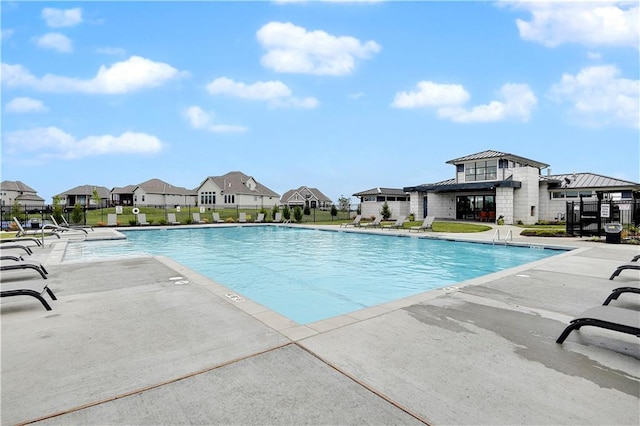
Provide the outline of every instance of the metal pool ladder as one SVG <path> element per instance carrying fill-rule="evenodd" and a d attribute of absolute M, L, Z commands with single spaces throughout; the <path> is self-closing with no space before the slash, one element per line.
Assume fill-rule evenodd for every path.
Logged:
<path fill-rule="evenodd" d="M 500 242 L 500 230 L 498 229 L 497 228 L 492 239 L 492 244 L 496 245 L 495 244 L 496 241 Z M 509 230 L 506 235 L 504 241 L 505 246 L 509 240 L 513 241 L 513 235 L 512 230 Z"/>

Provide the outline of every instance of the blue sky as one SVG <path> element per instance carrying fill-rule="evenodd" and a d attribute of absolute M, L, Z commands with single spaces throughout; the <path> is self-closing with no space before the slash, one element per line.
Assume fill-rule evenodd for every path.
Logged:
<path fill-rule="evenodd" d="M 450 179 L 456 170 L 445 161 L 488 149 L 508 152 L 550 164 L 553 173 L 589 172 L 640 182 L 639 123 L 639 15 L 637 2 L 445 2 L 343 1 L 197 2 L 1 2 L 2 52 L 2 180 L 22 180 L 50 203 L 53 195 L 79 185 L 123 186 L 157 178 L 177 186 L 196 188 L 205 178 L 240 170 L 279 193 L 301 186 L 317 187 L 332 199 L 379 186 L 399 188 Z"/>

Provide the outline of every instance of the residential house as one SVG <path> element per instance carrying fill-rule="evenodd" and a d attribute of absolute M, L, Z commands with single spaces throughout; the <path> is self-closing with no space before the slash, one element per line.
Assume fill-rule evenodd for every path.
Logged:
<path fill-rule="evenodd" d="M 33 207 L 43 207 L 46 201 L 41 197 L 37 195 L 37 191 L 20 181 L 9 181 L 7 180 L 0 183 L 0 204 L 3 206 L 13 206 L 16 202 L 21 206 L 28 208 Z"/>
<path fill-rule="evenodd" d="M 298 206 L 304 208 L 305 205 L 313 209 L 317 208 L 323 210 L 327 210 L 331 208 L 332 202 L 330 198 L 325 195 L 319 190 L 316 188 L 310 188 L 306 186 L 302 186 L 297 189 L 293 189 L 288 191 L 283 194 L 280 200 L 280 204 L 289 206 L 291 208 Z"/>
<path fill-rule="evenodd" d="M 567 198 L 596 198 L 600 194 L 606 193 L 607 197 L 624 200 L 633 198 L 633 194 L 640 190 L 640 184 L 588 173 L 552 175 L 548 164 L 509 153 L 488 150 L 446 161 L 457 169 L 454 178 L 435 183 L 404 187 L 403 190 L 410 193 L 410 211 L 416 215 L 417 220 L 429 215 L 444 219 L 483 220 L 492 221 L 501 216 L 506 224 L 522 223 L 533 224 L 542 220 L 550 221 L 560 219 L 559 214 L 565 212 Z M 547 168 L 546 174 L 541 172 Z"/>
<path fill-rule="evenodd" d="M 177 187 L 155 178 L 136 185 L 129 185 L 125 187 L 116 187 L 111 190 L 111 201 L 112 205 L 155 206 L 192 206 L 196 205 L 196 192 L 183 187 Z"/>
<path fill-rule="evenodd" d="M 77 204 L 87 208 L 100 208 L 108 206 L 109 198 L 109 189 L 105 187 L 93 185 L 81 185 L 56 195 L 59 198 L 61 207 L 73 208 Z M 93 194 L 94 190 L 97 191 L 98 197 L 101 199 L 99 203 L 94 199 Z"/>
<path fill-rule="evenodd" d="M 195 189 L 199 205 L 210 208 L 223 208 L 227 206 L 238 206 L 264 208 L 271 209 L 274 205 L 278 205 L 280 196 L 275 192 L 263 185 L 254 178 L 239 171 L 233 171 L 221 176 L 212 176 L 208 177 Z"/>
<path fill-rule="evenodd" d="M 410 198 L 408 193 L 401 189 L 393 188 L 384 188 L 378 187 L 363 191 L 353 194 L 353 196 L 360 198 L 360 211 L 363 217 L 370 217 L 378 215 L 382 209 L 383 204 L 386 202 L 391 212 L 391 219 L 396 219 L 402 216 L 409 216 L 410 212 L 409 205 Z"/>

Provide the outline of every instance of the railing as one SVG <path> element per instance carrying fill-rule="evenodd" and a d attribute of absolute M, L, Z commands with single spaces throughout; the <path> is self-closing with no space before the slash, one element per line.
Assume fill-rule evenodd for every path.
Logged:
<path fill-rule="evenodd" d="M 497 229 L 493 236 L 492 240 L 492 244 L 496 245 L 495 244 L 496 241 L 500 242 L 501 240 L 500 235 L 500 231 L 501 230 Z M 513 231 L 509 230 L 506 235 L 504 241 L 505 246 L 509 240 L 513 241 Z"/>

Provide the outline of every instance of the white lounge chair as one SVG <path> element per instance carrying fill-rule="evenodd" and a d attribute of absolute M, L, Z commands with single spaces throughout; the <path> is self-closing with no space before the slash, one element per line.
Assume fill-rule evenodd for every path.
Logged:
<path fill-rule="evenodd" d="M 175 213 L 167 213 L 167 220 L 168 224 L 173 225 L 178 225 L 181 223 L 176 220 L 176 216 Z"/>
<path fill-rule="evenodd" d="M 206 221 L 202 219 L 201 220 L 200 213 L 196 212 L 193 212 L 192 215 L 194 224 L 195 223 L 202 224 L 206 223 Z"/>
<path fill-rule="evenodd" d="M 238 222 L 242 223 L 246 223 L 247 221 L 246 217 L 246 213 L 244 212 L 240 212 L 239 215 Z"/>
<path fill-rule="evenodd" d="M 142 213 L 138 213 L 137 216 L 137 221 L 140 226 L 150 225 L 146 218 L 146 214 Z"/>
<path fill-rule="evenodd" d="M 409 233 L 413 230 L 418 231 L 416 232 L 423 231 L 424 231 L 432 229 L 432 225 L 435 218 L 435 216 L 426 216 L 421 226 L 414 226 L 409 228 Z"/>
<path fill-rule="evenodd" d="M 263 223 L 264 221 L 265 215 L 263 213 L 259 213 L 256 219 L 255 218 L 255 223 Z"/>
<path fill-rule="evenodd" d="M 62 226 L 73 229 L 75 228 L 80 229 L 89 229 L 93 231 L 93 226 L 89 225 L 71 224 L 69 224 L 69 223 L 64 216 L 61 216 L 63 223 L 59 225 Z M 52 219 L 55 224 L 56 222 L 52 215 Z"/>
<path fill-rule="evenodd" d="M 25 230 L 19 220 L 15 217 L 13 217 L 14 222 L 18 230 L 15 236 L 18 237 L 25 237 L 30 236 L 32 237 L 46 235 L 54 235 L 58 238 L 60 238 L 59 231 L 52 226 L 46 227 L 44 224 L 43 227 L 39 229 Z"/>
<path fill-rule="evenodd" d="M 278 223 L 282 222 L 282 214 L 280 212 L 276 212 L 278 213 L 275 213 L 273 222 Z"/>
<path fill-rule="evenodd" d="M 377 215 L 372 222 L 367 223 L 359 225 L 362 227 L 379 227 L 383 218 L 382 215 Z"/>
<path fill-rule="evenodd" d="M 360 226 L 360 222 L 362 218 L 362 214 L 358 214 L 351 223 L 343 223 L 339 226 L 341 227 L 345 227 L 352 226 L 356 227 Z"/>
<path fill-rule="evenodd" d="M 392 229 L 398 229 L 403 227 L 404 225 L 404 221 L 406 220 L 406 216 L 400 216 L 396 221 L 395 223 L 390 225 L 386 225 L 382 226 L 382 229 L 387 229 L 391 230 Z"/>
<path fill-rule="evenodd" d="M 107 219 L 107 226 L 117 226 L 117 214 L 113 214 L 109 213 Z"/>
<path fill-rule="evenodd" d="M 213 212 L 212 216 L 213 218 L 213 222 L 216 223 L 224 223 L 224 220 L 220 218 L 220 216 L 218 212 Z"/>

